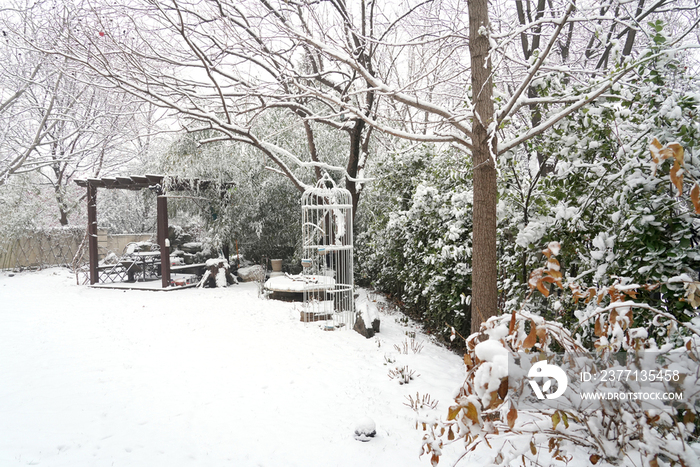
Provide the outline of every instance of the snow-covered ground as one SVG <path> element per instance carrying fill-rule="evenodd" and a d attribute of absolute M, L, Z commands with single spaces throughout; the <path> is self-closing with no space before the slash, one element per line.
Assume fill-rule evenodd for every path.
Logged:
<path fill-rule="evenodd" d="M 430 466 L 429 457 L 418 458 L 423 432 L 415 429 L 416 413 L 406 405 L 408 395 L 427 394 L 440 402 L 435 413 L 443 417 L 464 377 L 462 358 L 436 345 L 418 331 L 415 342 L 425 342 L 421 353 L 400 354 L 393 345 L 402 346 L 414 328 L 398 314 L 381 314 L 381 333 L 369 340 L 352 331 L 323 331 L 318 324 L 300 322 L 296 304 L 258 298 L 257 285 L 248 283 L 221 289 L 192 289 L 169 292 L 121 291 L 76 286 L 74 277 L 65 269 L 53 269 L 14 275 L 0 272 L 0 466 L 41 465 L 74 466 Z M 377 435 L 367 443 L 356 440 L 353 432 L 368 416 L 376 423 Z M 406 365 L 420 376 L 403 386 L 388 377 L 389 369 Z M 447 446 L 440 465 L 449 465 L 459 456 L 459 446 Z"/>

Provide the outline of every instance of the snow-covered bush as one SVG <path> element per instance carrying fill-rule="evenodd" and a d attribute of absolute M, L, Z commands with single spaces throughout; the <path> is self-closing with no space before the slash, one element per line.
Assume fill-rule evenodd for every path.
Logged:
<path fill-rule="evenodd" d="M 444 421 L 430 425 L 424 438 L 423 453 L 431 455 L 433 465 L 438 464 L 444 443 L 463 442 L 466 459 L 472 451 L 479 451 L 480 459 L 498 465 L 564 465 L 575 459 L 591 464 L 624 466 L 699 465 L 698 454 L 690 444 L 698 440 L 698 412 L 700 408 L 700 318 L 690 323 L 680 322 L 672 315 L 635 299 L 642 285 L 618 286 L 584 291 L 574 282 L 563 284 L 555 255 L 560 245 L 552 243 L 543 252 L 547 259 L 547 265 L 532 272 L 529 283 L 530 293 L 550 295 L 550 288 L 568 288 L 574 298 L 588 302 L 585 310 L 577 314 L 579 326 L 573 333 L 557 321 L 551 321 L 529 311 L 529 302 L 509 313 L 489 319 L 479 331 L 466 339 L 466 379 Z M 538 374 L 518 372 L 528 364 L 532 369 L 555 365 L 568 371 L 565 384 L 557 378 L 557 393 L 546 395 L 547 401 L 525 397 L 523 392 Z M 667 344 L 659 347 L 643 328 L 635 327 L 635 315 L 641 310 L 652 313 L 656 324 L 680 345 Z M 681 398 L 642 403 L 642 394 L 682 394 Z M 585 397 L 586 394 L 619 394 L 624 391 L 625 397 Z M 611 303 L 602 307 L 597 299 L 608 294 Z M 695 288 L 688 287 L 687 295 L 695 294 Z M 546 392 L 550 383 L 545 383 L 542 390 Z M 585 371 L 591 378 L 580 377 Z M 628 394 L 640 394 L 637 399 Z"/>
<path fill-rule="evenodd" d="M 235 259 L 236 251 L 257 264 L 262 257 L 291 259 L 295 257 L 301 233 L 300 193 L 284 176 L 266 169 L 266 160 L 249 147 L 229 141 L 212 142 L 201 145 L 197 141 L 213 136 L 205 131 L 196 136 L 186 135 L 174 144 L 159 160 L 157 170 L 170 173 L 176 173 L 183 177 L 215 181 L 213 185 L 189 198 L 173 198 L 168 204 L 174 224 L 179 219 L 184 223 L 196 218 L 203 230 L 202 235 L 216 252 L 228 247 L 231 258 Z M 293 261 L 287 261 L 286 269 L 291 270 Z M 297 259 L 296 267 L 301 268 Z"/>
<path fill-rule="evenodd" d="M 625 85 L 618 84 L 600 98 L 560 121 L 554 128 L 499 157 L 498 239 L 500 307 L 516 307 L 528 293 L 528 274 L 541 260 L 541 246 L 556 239 L 562 242 L 563 273 L 585 287 L 637 283 L 661 283 L 659 290 L 639 290 L 639 299 L 686 321 L 693 314 L 687 303 L 679 300 L 685 293 L 681 284 L 672 280 L 683 274 L 696 278 L 700 265 L 700 221 L 690 202 L 692 183 L 686 183 L 684 197 L 680 197 L 670 175 L 700 180 L 700 79 L 685 69 L 682 55 L 664 52 L 663 25 L 654 23 L 649 31 L 652 46 L 647 52 L 649 61 L 631 72 L 636 79 Z M 379 178 L 373 195 L 366 197 L 375 216 L 357 242 L 359 278 L 402 300 L 433 326 L 444 330 L 445 321 L 463 330 L 470 308 L 470 180 L 460 156 L 428 147 L 389 157 L 373 176 Z M 543 98 L 540 111 L 546 113 L 558 97 L 586 92 L 586 84 L 573 82 L 555 69 L 538 85 L 537 94 Z M 559 320 L 572 328 L 578 324 L 568 297 L 550 302 L 534 297 L 532 305 L 545 317 Z M 655 163 L 648 148 L 655 136 L 662 147 L 675 142 L 685 149 L 680 162 L 674 157 Z M 503 132 L 524 132 L 529 127 L 526 119 L 506 124 Z M 649 315 L 639 314 L 653 333 Z"/>
<path fill-rule="evenodd" d="M 513 154 L 502 159 L 500 230 L 502 288 L 512 307 L 527 294 L 527 273 L 541 260 L 540 247 L 550 241 L 561 240 L 563 247 L 560 257 L 566 266 L 565 274 L 588 286 L 656 282 L 664 284 L 658 290 L 640 290 L 640 299 L 678 317 L 689 318 L 690 306 L 680 300 L 684 289 L 671 279 L 685 273 L 695 278 L 700 267 L 700 221 L 690 201 L 691 183 L 685 183 L 685 196 L 680 197 L 671 177 L 699 180 L 700 176 L 700 124 L 696 117 L 700 108 L 700 80 L 685 70 L 681 56 L 663 55 L 663 29 L 655 24 L 651 34 L 657 45 L 647 53 L 659 57 L 636 70 L 634 86 L 616 86 L 609 93 L 560 123 L 553 131 L 532 142 L 528 150 L 549 157 L 541 174 L 539 166 L 530 167 L 522 155 Z M 656 136 L 661 147 L 674 142 L 685 150 L 677 156 L 654 162 L 649 145 Z M 553 303 L 542 301 L 540 313 L 576 325 L 575 316 L 552 308 Z M 540 91 L 555 95 L 562 81 L 553 77 Z"/>
<path fill-rule="evenodd" d="M 422 319 L 430 329 L 441 332 L 451 325 L 464 332 L 469 329 L 471 274 L 471 213 L 472 199 L 470 173 L 464 156 L 452 150 L 438 151 L 434 148 L 424 147 L 389 157 L 379 168 L 377 191 L 381 194 L 374 207 L 375 219 L 356 241 L 359 277 L 383 291 L 394 295 Z"/>

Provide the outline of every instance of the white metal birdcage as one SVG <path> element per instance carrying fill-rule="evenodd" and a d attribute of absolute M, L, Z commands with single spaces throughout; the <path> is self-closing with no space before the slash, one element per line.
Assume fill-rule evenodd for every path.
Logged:
<path fill-rule="evenodd" d="M 302 321 L 327 321 L 327 326 L 353 328 L 355 321 L 353 264 L 353 238 L 352 203 L 350 191 L 337 187 L 329 176 L 325 175 L 314 188 L 307 189 L 302 196 L 302 232 L 303 246 L 302 259 L 304 286 Z"/>

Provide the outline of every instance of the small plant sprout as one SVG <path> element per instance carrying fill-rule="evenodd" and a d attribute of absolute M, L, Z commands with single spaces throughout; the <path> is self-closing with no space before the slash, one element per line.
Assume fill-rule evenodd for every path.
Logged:
<path fill-rule="evenodd" d="M 410 323 L 410 321 L 408 317 L 404 315 L 402 315 L 394 319 L 398 322 L 397 323 L 404 326 L 408 326 Z"/>
<path fill-rule="evenodd" d="M 433 400 L 429 394 L 425 394 L 422 396 L 418 392 L 415 399 L 411 396 L 405 396 L 409 401 L 403 403 L 410 408 L 416 413 L 417 417 L 415 425 L 415 429 L 419 429 L 422 425 L 422 430 L 426 431 L 429 425 L 433 427 L 437 420 L 437 418 L 433 412 L 437 409 L 438 404 L 438 400 Z"/>
<path fill-rule="evenodd" d="M 422 396 L 417 392 L 415 400 L 411 395 L 406 396 L 409 402 L 404 402 L 404 404 L 416 412 L 427 409 L 433 410 L 437 409 L 438 404 L 438 400 L 433 400 L 431 396 L 427 393 Z"/>
<path fill-rule="evenodd" d="M 400 345 L 398 344 L 394 344 L 394 348 L 401 354 L 408 354 L 408 343 L 409 342 L 405 341 Z"/>
<path fill-rule="evenodd" d="M 394 347 L 400 354 L 408 354 L 410 349 L 413 354 L 417 354 L 421 352 L 424 347 L 424 343 L 416 341 L 415 337 L 415 333 L 412 333 L 414 337 L 404 340 L 401 345 L 395 344 Z"/>
<path fill-rule="evenodd" d="M 396 359 L 389 355 L 387 355 L 385 354 L 384 358 L 385 360 L 384 365 L 390 365 L 396 362 Z"/>
<path fill-rule="evenodd" d="M 411 370 L 407 365 L 403 367 L 397 367 L 389 371 L 388 375 L 392 380 L 395 379 L 399 382 L 400 385 L 407 384 L 417 376 L 414 370 Z"/>
<path fill-rule="evenodd" d="M 422 342 L 417 342 L 414 337 L 414 339 L 411 339 L 410 346 L 413 353 L 416 354 L 420 353 L 423 349 L 424 347 L 424 343 Z"/>

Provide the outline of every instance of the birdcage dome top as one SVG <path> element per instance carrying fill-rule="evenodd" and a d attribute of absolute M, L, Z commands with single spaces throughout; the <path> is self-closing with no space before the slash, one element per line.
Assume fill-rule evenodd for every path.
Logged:
<path fill-rule="evenodd" d="M 351 208 L 351 197 L 350 193 L 347 189 L 337 186 L 334 180 L 326 173 L 321 177 L 314 186 L 306 189 L 302 196 L 302 206 L 315 205 L 333 205 L 336 207 L 344 207 Z"/>

